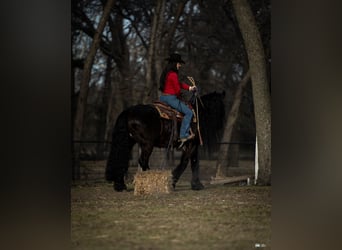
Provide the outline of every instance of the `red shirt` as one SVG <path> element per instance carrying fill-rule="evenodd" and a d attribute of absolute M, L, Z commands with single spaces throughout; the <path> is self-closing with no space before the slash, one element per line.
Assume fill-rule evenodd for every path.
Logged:
<path fill-rule="evenodd" d="M 166 79 L 163 93 L 166 94 L 175 95 L 179 96 L 181 88 L 187 90 L 189 90 L 189 85 L 179 82 L 178 76 L 176 72 L 171 71 L 167 74 Z"/>

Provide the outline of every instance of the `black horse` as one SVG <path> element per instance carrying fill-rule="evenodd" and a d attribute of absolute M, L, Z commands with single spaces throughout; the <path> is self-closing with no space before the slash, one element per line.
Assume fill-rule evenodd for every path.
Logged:
<path fill-rule="evenodd" d="M 143 171 L 149 170 L 149 159 L 154 147 L 167 148 L 171 145 L 177 147 L 179 142 L 174 138 L 175 132 L 175 121 L 171 119 L 166 119 L 161 117 L 159 112 L 154 105 L 145 105 L 139 104 L 125 109 L 117 118 L 112 135 L 112 142 L 109 156 L 107 163 L 105 175 L 107 181 L 113 181 L 114 190 L 118 191 L 122 191 L 127 188 L 124 181 L 124 177 L 128 170 L 128 164 L 132 148 L 137 142 L 142 150 L 138 161 Z M 202 190 L 204 187 L 199 178 L 199 165 L 198 148 L 200 144 L 200 138 L 196 123 L 192 122 L 191 129 L 195 134 L 195 138 L 186 142 L 182 149 L 182 153 L 181 160 L 177 167 L 172 171 L 172 181 L 173 189 L 186 168 L 190 159 L 192 172 L 191 187 L 194 190 Z M 226 92 L 218 93 L 214 92 L 200 97 L 203 106 L 198 102 L 198 109 L 200 125 L 202 128 L 207 122 L 208 113 L 212 119 L 216 119 L 222 121 L 224 114 L 224 108 L 223 99 Z M 180 123 L 178 120 L 177 129 L 179 132 Z M 219 127 L 213 127 L 212 129 L 219 129 Z M 196 104 L 194 104 L 194 110 L 196 110 Z M 215 125 L 221 123 L 211 123 Z"/>

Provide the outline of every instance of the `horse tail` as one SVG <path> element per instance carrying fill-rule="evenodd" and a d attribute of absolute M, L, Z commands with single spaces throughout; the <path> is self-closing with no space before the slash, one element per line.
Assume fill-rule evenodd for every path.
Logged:
<path fill-rule="evenodd" d="M 105 177 L 107 181 L 123 182 L 124 176 L 127 172 L 130 155 L 132 148 L 135 142 L 133 140 L 129 135 L 127 117 L 127 110 L 121 113 L 118 117 L 115 124 L 112 134 L 112 138 L 111 147 L 109 155 L 106 166 Z"/>

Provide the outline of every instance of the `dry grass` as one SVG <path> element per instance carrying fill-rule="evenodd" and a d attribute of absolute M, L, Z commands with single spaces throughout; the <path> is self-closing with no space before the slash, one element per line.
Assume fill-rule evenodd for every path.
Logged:
<path fill-rule="evenodd" d="M 134 185 L 134 195 L 148 195 L 161 194 L 165 193 L 167 194 L 171 192 L 171 171 L 169 170 L 152 170 L 148 171 L 144 171 L 138 172 L 135 174 L 133 183 Z"/>
<path fill-rule="evenodd" d="M 206 185 L 206 189 L 199 191 L 191 191 L 189 182 L 180 182 L 175 190 L 168 194 L 146 195 L 138 196 L 134 195 L 134 186 L 129 186 L 128 192 L 114 192 L 110 183 L 99 183 L 74 186 L 71 190 L 71 233 L 72 249 L 118 249 L 122 250 L 127 249 L 200 249 L 255 249 L 255 244 L 265 244 L 264 249 L 270 249 L 271 229 L 271 193 L 270 187 L 242 186 Z"/>

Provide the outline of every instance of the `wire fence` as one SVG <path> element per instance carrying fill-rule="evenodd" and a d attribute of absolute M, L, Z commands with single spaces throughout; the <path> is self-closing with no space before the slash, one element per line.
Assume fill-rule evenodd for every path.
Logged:
<path fill-rule="evenodd" d="M 111 141 L 99 140 L 73 140 L 73 144 L 81 144 L 80 151 L 80 163 L 77 170 L 79 174 L 76 179 L 89 181 L 104 180 L 104 173 L 106 161 L 109 153 Z M 228 142 L 220 142 L 216 144 L 230 144 L 228 155 L 226 174 L 230 175 L 249 174 L 253 173 L 254 166 L 255 142 L 253 141 L 232 141 Z M 174 150 L 168 153 L 165 148 L 154 148 L 154 149 L 150 157 L 149 164 L 151 169 L 158 169 L 163 168 L 172 169 L 178 164 L 181 157 L 182 151 Z M 209 178 L 213 175 L 216 170 L 216 161 L 219 152 L 215 151 L 208 155 L 207 149 L 200 147 L 199 157 L 201 166 L 202 177 Z M 130 175 L 137 170 L 138 163 L 138 159 L 140 155 L 139 146 L 135 145 L 132 150 L 131 154 L 131 158 L 129 162 L 129 171 Z M 191 168 L 188 167 L 184 177 L 190 175 Z M 102 144 L 102 148 L 98 146 Z M 74 169 L 77 166 L 73 166 Z"/>
<path fill-rule="evenodd" d="M 216 158 L 219 151 L 219 145 L 230 145 L 228 154 L 231 156 L 228 158 L 254 158 L 255 141 L 231 141 L 229 142 L 220 142 L 216 143 L 217 147 L 212 148 L 206 147 L 200 147 L 200 159 L 205 159 L 212 160 Z M 111 142 L 112 141 L 98 140 L 74 140 L 73 143 L 76 144 L 81 144 L 80 149 L 79 156 L 80 160 L 104 160 L 108 158 Z M 138 158 L 139 156 L 134 154 L 132 149 L 132 158 Z M 162 149 L 163 153 L 163 157 L 165 157 L 165 149 Z M 232 164 L 237 165 L 238 163 Z M 157 149 L 155 147 L 154 151 Z"/>

